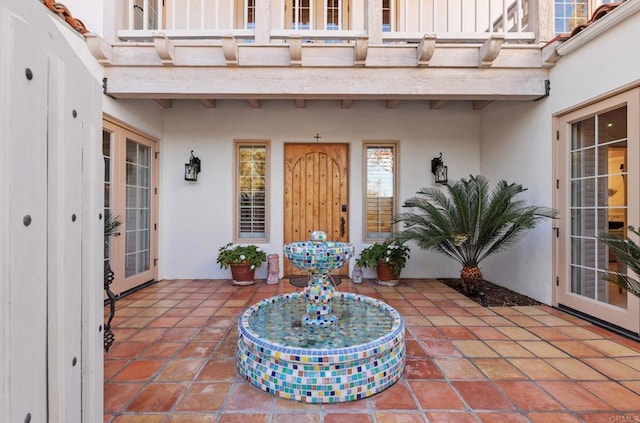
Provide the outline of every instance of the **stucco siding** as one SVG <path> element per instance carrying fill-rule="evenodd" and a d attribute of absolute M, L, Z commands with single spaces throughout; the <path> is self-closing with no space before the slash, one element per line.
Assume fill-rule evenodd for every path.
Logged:
<path fill-rule="evenodd" d="M 159 274 L 160 279 L 185 278 L 227 278 L 228 271 L 220 270 L 215 262 L 218 248 L 233 239 L 233 140 L 270 140 L 270 240 L 262 247 L 269 253 L 282 253 L 283 235 L 283 220 L 284 142 L 315 142 L 314 135 L 319 132 L 321 142 L 350 143 L 349 219 L 350 239 L 359 254 L 363 247 L 362 210 L 362 144 L 364 140 L 399 141 L 399 162 L 400 200 L 404 201 L 423 186 L 433 185 L 433 176 L 430 171 L 430 160 L 442 152 L 452 180 L 479 171 L 479 113 L 466 104 L 453 104 L 443 110 L 430 110 L 424 102 L 404 102 L 394 109 L 386 109 L 383 102 L 355 102 L 350 109 L 342 109 L 335 102 L 308 102 L 304 109 L 297 109 L 291 101 L 268 101 L 259 109 L 252 109 L 244 102 L 222 102 L 214 109 L 206 109 L 198 102 L 177 102 L 173 108 L 165 112 L 165 129 L 161 147 Z M 456 276 L 460 269 L 456 263 L 432 253 L 426 253 L 414 248 L 408 265 L 401 277 L 425 277 Z M 185 182 L 183 176 L 184 166 L 191 150 L 202 160 L 203 169 L 196 183 Z M 258 271 L 257 277 L 266 277 L 266 265 Z"/>

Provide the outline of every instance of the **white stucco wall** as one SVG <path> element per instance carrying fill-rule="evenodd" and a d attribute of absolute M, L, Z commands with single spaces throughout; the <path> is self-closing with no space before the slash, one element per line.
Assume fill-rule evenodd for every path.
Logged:
<path fill-rule="evenodd" d="M 552 173 L 553 167 L 553 115 L 586 101 L 595 99 L 634 81 L 640 81 L 640 56 L 632 52 L 640 51 L 640 12 L 632 16 L 580 48 L 561 58 L 550 72 L 551 90 L 549 97 L 536 102 L 510 103 L 495 103 L 482 110 L 480 171 L 493 181 L 501 179 L 522 184 L 529 189 L 522 198 L 530 204 L 549 206 L 553 204 L 554 184 Z M 547 303 L 551 304 L 554 280 L 552 247 L 553 239 L 552 222 L 548 221 L 539 226 L 512 248 L 486 261 L 482 267 L 484 278 Z"/>
<path fill-rule="evenodd" d="M 233 102 L 221 101 L 215 109 L 206 109 L 198 102 L 180 102 L 165 112 L 165 128 L 161 148 L 159 279 L 188 278 L 228 278 L 228 271 L 220 270 L 215 261 L 218 248 L 233 239 L 233 143 L 234 139 L 264 139 L 270 141 L 270 242 L 262 247 L 269 253 L 281 253 L 283 245 L 283 190 L 284 176 L 283 147 L 285 142 L 315 142 L 313 136 L 319 132 L 322 142 L 342 142 L 350 144 L 350 216 L 350 241 L 355 244 L 357 253 L 362 250 L 362 140 L 399 140 L 400 199 L 404 201 L 423 186 L 432 185 L 433 177 L 430 171 L 430 160 L 442 151 L 452 179 L 479 171 L 479 114 L 466 103 L 454 104 L 442 110 L 430 110 L 424 102 L 404 102 L 394 109 L 386 109 L 383 102 L 354 102 L 350 109 L 341 109 L 338 102 L 308 102 L 305 109 L 297 109 L 293 101 L 265 101 L 261 109 L 252 109 L 243 101 Z M 459 274 L 459 265 L 434 253 L 426 253 L 414 248 L 411 258 L 401 277 L 450 277 Z M 202 160 L 203 170 L 194 184 L 184 181 L 184 166 L 191 150 Z M 266 277 L 265 264 L 258 272 L 257 277 Z"/>

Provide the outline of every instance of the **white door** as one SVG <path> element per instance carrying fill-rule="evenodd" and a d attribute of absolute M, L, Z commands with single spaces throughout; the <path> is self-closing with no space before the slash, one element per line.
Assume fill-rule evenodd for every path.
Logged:
<path fill-rule="evenodd" d="M 635 333 L 640 332 L 640 299 L 619 288 L 604 278 L 608 271 L 626 271 L 626 269 L 597 237 L 606 231 L 624 237 L 634 235 L 626 229 L 628 225 L 640 226 L 640 118 L 640 90 L 636 89 L 589 106 L 558 118 L 555 123 L 558 138 L 556 159 L 557 185 L 557 206 L 560 210 L 558 256 L 556 266 L 558 277 L 556 300 L 558 305 L 570 308 Z"/>
<path fill-rule="evenodd" d="M 157 172 L 156 141 L 109 121 L 105 120 L 103 124 L 103 154 L 105 162 L 104 195 L 105 208 L 122 221 L 118 234 L 110 239 L 104 256 L 110 258 L 110 264 L 115 276 L 111 289 L 115 294 L 122 294 L 156 278 L 157 274 L 157 234 L 156 213 L 157 193 Z"/>

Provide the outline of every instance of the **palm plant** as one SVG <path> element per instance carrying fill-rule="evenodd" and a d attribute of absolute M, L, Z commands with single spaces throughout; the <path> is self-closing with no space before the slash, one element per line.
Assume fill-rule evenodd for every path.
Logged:
<path fill-rule="evenodd" d="M 420 189 L 419 196 L 408 199 L 403 206 L 416 210 L 398 215 L 394 221 L 403 223 L 405 228 L 396 236 L 400 242 L 413 241 L 422 249 L 436 251 L 452 258 L 462 265 L 461 276 L 462 286 L 466 293 L 473 294 L 477 285 L 483 278 L 479 265 L 486 258 L 512 245 L 525 233 L 536 226 L 539 221 L 545 218 L 556 218 L 556 211 L 547 207 L 527 206 L 519 200 L 513 198 L 527 189 L 521 185 L 500 180 L 491 193 L 486 177 L 470 175 L 469 179 L 462 179 L 452 184 L 445 184 L 445 190 L 429 187 Z"/>
<path fill-rule="evenodd" d="M 632 270 L 636 275 L 640 275 L 640 246 L 631 240 L 622 238 L 622 237 L 605 232 L 600 234 L 599 239 L 608 246 L 610 251 L 615 255 L 618 260 Z M 609 272 L 606 277 L 607 280 L 625 289 L 634 295 L 640 298 L 640 283 L 636 280 L 632 278 L 626 273 L 623 273 L 619 272 Z M 628 229 L 640 237 L 640 231 L 629 225 Z"/>

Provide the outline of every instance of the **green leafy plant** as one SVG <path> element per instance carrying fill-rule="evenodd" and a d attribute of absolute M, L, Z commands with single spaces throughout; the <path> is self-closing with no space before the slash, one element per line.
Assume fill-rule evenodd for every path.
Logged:
<path fill-rule="evenodd" d="M 604 232 L 598 237 L 600 241 L 606 244 L 609 248 L 610 252 L 616 256 L 617 260 L 625 265 L 637 275 L 640 275 L 640 246 L 633 241 L 610 233 Z M 640 282 L 632 278 L 626 272 L 610 272 L 606 275 L 605 279 L 625 289 L 635 296 L 640 297 Z M 640 236 L 640 231 L 635 229 L 632 225 L 627 228 L 635 234 Z"/>
<path fill-rule="evenodd" d="M 255 268 L 259 267 L 266 261 L 267 257 L 265 252 L 255 245 L 241 245 L 229 243 L 220 248 L 218 251 L 217 262 L 220 266 L 221 269 L 228 269 L 230 265 L 243 264 L 248 264 Z"/>
<path fill-rule="evenodd" d="M 363 250 L 356 261 L 356 266 L 374 268 L 380 263 L 388 264 L 395 275 L 399 275 L 401 270 L 405 267 L 407 259 L 410 257 L 410 248 L 403 244 L 392 240 L 388 240 L 383 242 L 375 243 Z"/>
<path fill-rule="evenodd" d="M 109 209 L 105 209 L 104 214 L 104 237 L 107 238 L 116 234 L 118 230 L 122 223 L 120 216 L 114 216 Z"/>
<path fill-rule="evenodd" d="M 533 228 L 544 218 L 556 218 L 557 212 L 551 208 L 526 205 L 515 197 L 526 190 L 522 185 L 500 180 L 491 192 L 487 178 L 479 175 L 470 175 L 469 179 L 462 179 L 451 184 L 445 184 L 444 189 L 429 187 L 418 190 L 419 196 L 408 199 L 403 206 L 415 210 L 397 215 L 394 221 L 403 223 L 405 228 L 396 237 L 401 242 L 413 241 L 422 249 L 436 251 L 452 258 L 462 265 L 461 278 L 463 289 L 469 294 L 475 293 L 477 284 L 484 279 L 478 265 L 486 258 L 513 245 L 524 233 Z"/>

